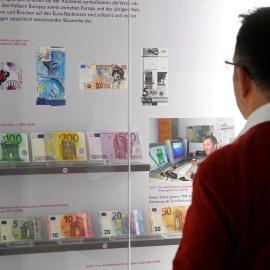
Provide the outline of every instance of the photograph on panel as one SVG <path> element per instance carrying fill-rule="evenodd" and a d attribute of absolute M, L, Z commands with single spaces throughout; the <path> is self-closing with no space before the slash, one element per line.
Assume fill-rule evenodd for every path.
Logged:
<path fill-rule="evenodd" d="M 150 165 L 149 180 L 151 182 L 193 181 L 199 165 L 214 151 L 232 142 L 235 137 L 235 123 L 234 118 L 151 118 L 149 124 L 149 161 Z"/>

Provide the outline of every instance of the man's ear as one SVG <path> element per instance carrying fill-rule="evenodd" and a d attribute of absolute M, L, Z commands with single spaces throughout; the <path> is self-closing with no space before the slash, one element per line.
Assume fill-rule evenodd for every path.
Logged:
<path fill-rule="evenodd" d="M 249 76 L 245 70 L 241 67 L 237 67 L 237 71 L 239 87 L 239 93 L 241 98 L 246 98 L 250 92 L 251 88 L 251 84 L 252 82 Z"/>

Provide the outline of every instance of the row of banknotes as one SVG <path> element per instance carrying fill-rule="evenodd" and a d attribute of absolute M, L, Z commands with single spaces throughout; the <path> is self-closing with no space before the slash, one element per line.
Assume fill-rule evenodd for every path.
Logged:
<path fill-rule="evenodd" d="M 129 234 L 134 235 L 144 235 L 144 227 L 142 214 L 142 210 L 131 210 L 129 214 L 128 211 L 116 210 L 118 211 L 103 211 L 97 212 L 99 225 L 100 235 L 102 237 L 119 236 L 124 236 Z M 73 214 L 50 215 L 46 217 L 47 222 L 48 240 L 54 240 L 72 238 L 82 238 L 93 237 L 90 213 L 71 213 Z M 160 207 L 148 208 L 151 231 L 152 234 L 156 234 L 177 233 L 182 232 L 186 215 L 186 206 L 166 206 Z M 41 231 L 41 223 L 40 218 L 36 217 L 31 218 L 0 219 L 0 242 L 38 240 L 42 240 Z"/>
<path fill-rule="evenodd" d="M 86 142 L 84 132 L 53 132 L 49 133 L 30 133 L 32 152 L 32 162 L 38 162 L 61 161 L 87 161 L 86 146 L 87 144 L 90 156 L 90 160 L 128 159 L 129 155 L 128 146 L 128 140 L 130 143 L 130 159 L 142 159 L 142 144 L 140 132 L 87 132 L 88 144 Z M 0 162 L 30 162 L 28 139 L 27 133 L 0 133 L 0 145 L 1 149 L 0 154 Z"/>

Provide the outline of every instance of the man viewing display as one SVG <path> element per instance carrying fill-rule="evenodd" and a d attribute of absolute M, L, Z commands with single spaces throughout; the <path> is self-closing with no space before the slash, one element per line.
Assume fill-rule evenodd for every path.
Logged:
<path fill-rule="evenodd" d="M 232 62 L 226 61 L 226 65 L 234 65 L 233 82 L 235 98 L 240 112 L 247 121 L 242 131 L 234 142 L 213 152 L 200 164 L 193 183 L 192 203 L 188 211 L 183 231 L 183 237 L 173 262 L 173 270 L 196 269 L 270 269 L 270 236 L 269 232 L 270 224 L 270 183 L 268 175 L 268 167 L 264 166 L 270 152 L 270 144 L 268 139 L 270 132 L 270 7 L 257 9 L 247 14 L 243 14 L 239 16 L 243 21 L 237 36 L 234 56 Z"/>

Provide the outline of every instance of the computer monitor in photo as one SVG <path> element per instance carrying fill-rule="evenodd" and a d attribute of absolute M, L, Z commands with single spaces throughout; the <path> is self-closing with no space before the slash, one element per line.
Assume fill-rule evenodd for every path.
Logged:
<path fill-rule="evenodd" d="M 149 145 L 149 155 L 150 171 L 150 175 L 162 172 L 162 170 L 170 166 L 171 166 L 170 160 L 168 154 L 167 148 L 165 143 L 152 143 L 150 144 Z"/>
<path fill-rule="evenodd" d="M 172 165 L 174 165 L 180 163 L 180 162 L 185 160 L 184 152 L 183 141 L 180 139 L 173 139 L 165 141 L 165 142 L 167 146 L 169 157 Z"/>

